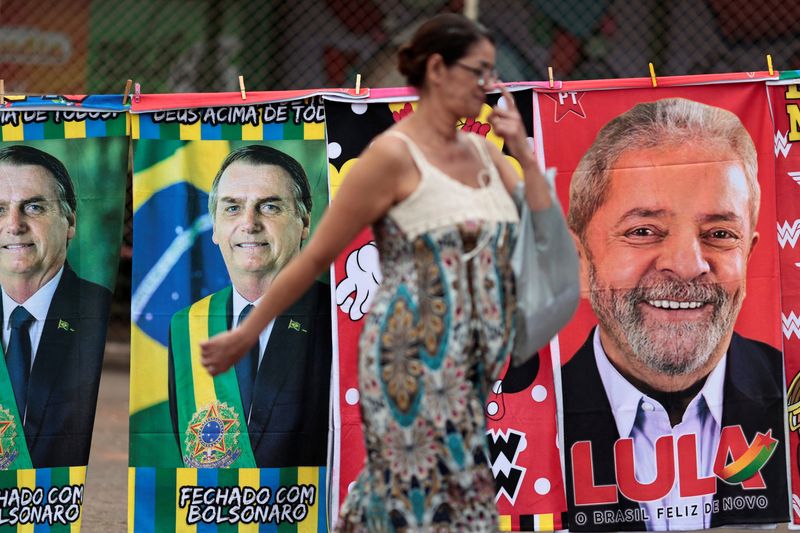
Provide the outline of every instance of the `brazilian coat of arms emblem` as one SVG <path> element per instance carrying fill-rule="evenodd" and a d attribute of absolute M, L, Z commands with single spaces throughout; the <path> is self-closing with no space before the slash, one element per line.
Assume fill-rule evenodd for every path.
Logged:
<path fill-rule="evenodd" d="M 193 415 L 185 432 L 184 465 L 193 468 L 224 468 L 230 466 L 239 456 L 241 452 L 239 445 L 240 429 L 239 417 L 233 408 L 224 403 L 216 400 L 197 410 Z"/>
<path fill-rule="evenodd" d="M 16 448 L 15 440 L 17 435 L 16 426 L 16 422 L 13 416 L 9 410 L 0 405 L 0 470 L 7 470 L 13 463 L 17 457 L 19 452 Z"/>

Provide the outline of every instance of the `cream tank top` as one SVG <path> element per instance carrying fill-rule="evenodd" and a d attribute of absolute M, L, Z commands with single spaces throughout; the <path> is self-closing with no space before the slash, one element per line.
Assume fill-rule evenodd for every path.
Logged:
<path fill-rule="evenodd" d="M 508 193 L 496 167 L 493 162 L 483 139 L 476 134 L 468 133 L 466 137 L 476 149 L 483 164 L 478 176 L 479 187 L 471 187 L 452 178 L 435 166 L 429 163 L 417 145 L 405 134 L 395 131 L 386 132 L 404 141 L 421 175 L 419 184 L 412 194 L 389 210 L 388 214 L 397 224 L 409 240 L 413 240 L 422 234 L 442 227 L 451 226 L 470 221 L 507 222 L 519 223 L 519 215 L 513 199 Z"/>

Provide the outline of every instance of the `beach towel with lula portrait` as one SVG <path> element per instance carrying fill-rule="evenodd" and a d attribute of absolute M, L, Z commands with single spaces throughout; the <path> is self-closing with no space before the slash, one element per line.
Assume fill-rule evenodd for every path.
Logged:
<path fill-rule="evenodd" d="M 728 525 L 784 522 L 789 519 L 786 452 L 778 242 L 775 231 L 777 177 L 764 74 L 659 78 L 655 89 L 645 79 L 565 83 L 560 92 L 537 94 L 546 164 L 557 167 L 556 190 L 566 210 L 580 258 L 584 299 L 574 319 L 559 333 L 562 441 L 568 505 L 568 527 L 574 531 L 683 530 Z"/>

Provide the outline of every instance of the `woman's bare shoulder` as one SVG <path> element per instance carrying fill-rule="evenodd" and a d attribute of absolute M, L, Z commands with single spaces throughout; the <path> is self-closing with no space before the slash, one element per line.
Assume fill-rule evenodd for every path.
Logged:
<path fill-rule="evenodd" d="M 388 159 L 393 163 L 411 162 L 411 157 L 407 145 L 402 136 L 407 135 L 403 130 L 394 126 L 377 136 L 364 151 L 363 156 L 375 154 Z"/>

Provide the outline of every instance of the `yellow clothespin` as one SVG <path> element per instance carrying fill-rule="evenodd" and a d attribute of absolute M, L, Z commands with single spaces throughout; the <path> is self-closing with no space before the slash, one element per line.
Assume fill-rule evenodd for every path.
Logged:
<path fill-rule="evenodd" d="M 238 78 L 241 95 L 242 100 L 246 100 L 246 90 L 245 88 L 243 75 L 239 75 Z"/>
<path fill-rule="evenodd" d="M 0 105 L 5 105 L 5 95 L 4 80 L 0 78 Z"/>
<path fill-rule="evenodd" d="M 652 85 L 653 87 L 657 87 L 657 81 L 655 72 L 654 67 L 652 62 L 649 63 L 649 68 Z"/>
<path fill-rule="evenodd" d="M 774 74 L 773 66 L 772 62 L 772 58 L 770 54 L 767 54 L 766 56 L 769 74 L 771 76 L 775 75 Z"/>
<path fill-rule="evenodd" d="M 128 102 L 129 95 L 131 88 L 132 84 L 132 80 L 128 79 L 126 83 L 123 95 L 122 105 L 125 106 Z"/>
<path fill-rule="evenodd" d="M 550 66 L 548 66 L 548 67 L 549 86 L 551 89 L 554 88 L 554 79 L 553 68 Z"/>
<path fill-rule="evenodd" d="M 357 96 L 360 92 L 361 84 L 361 75 L 359 72 L 357 75 L 356 73 L 355 93 Z"/>

